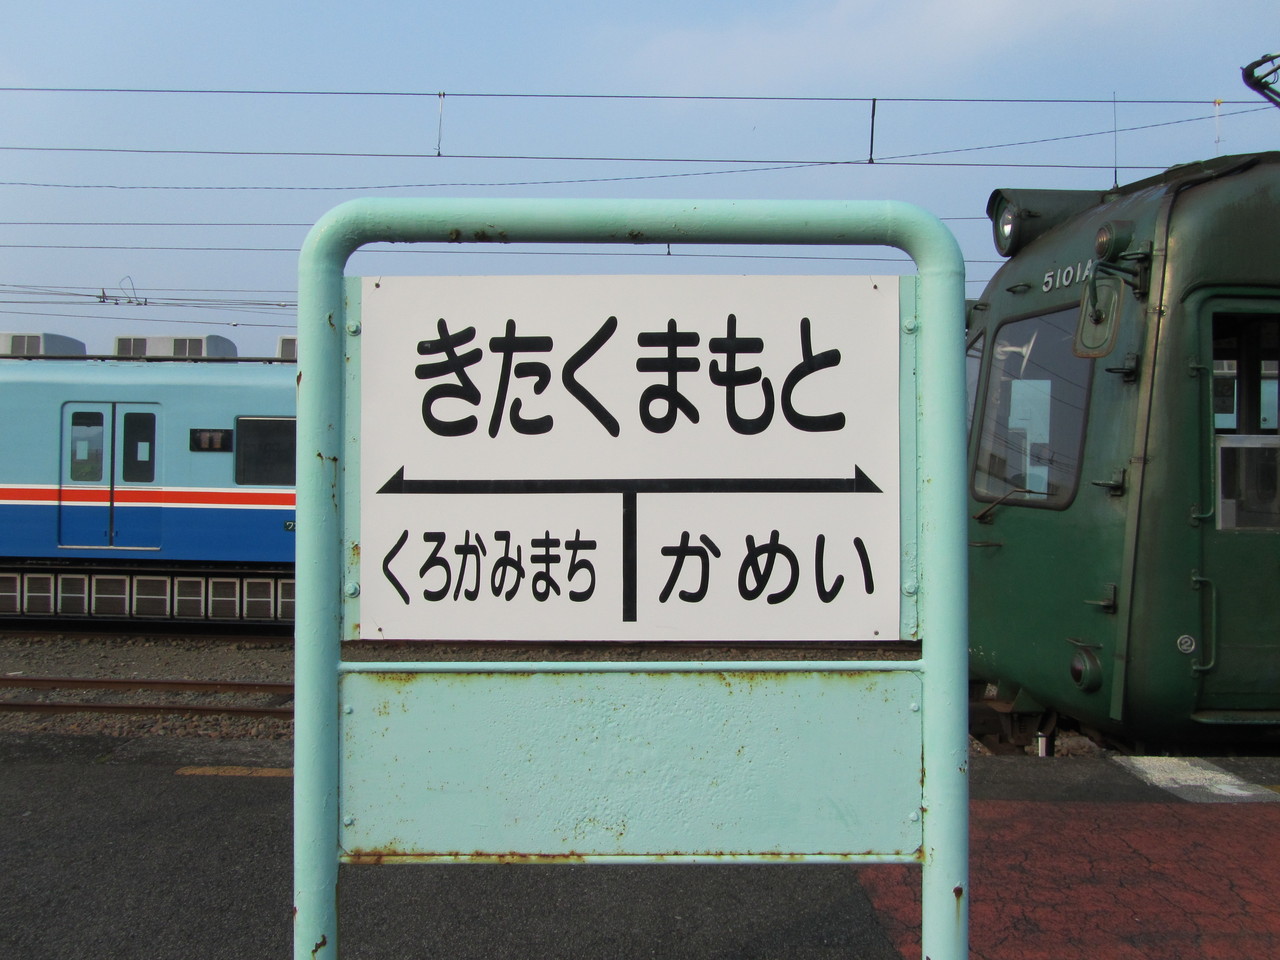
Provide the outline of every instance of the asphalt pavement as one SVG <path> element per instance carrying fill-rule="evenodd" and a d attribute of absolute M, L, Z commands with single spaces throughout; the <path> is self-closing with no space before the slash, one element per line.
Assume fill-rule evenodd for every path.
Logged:
<path fill-rule="evenodd" d="M 291 947 L 291 781 L 288 744 L 168 738 L 123 741 L 109 737 L 0 734 L 0 957 L 39 960 L 82 958 L 289 958 Z M 972 958 L 1260 959 L 1280 952 L 1280 759 L 1213 760 L 981 757 L 972 764 Z M 342 957 L 557 958 L 854 958 L 876 960 L 919 957 L 918 871 L 910 867 L 822 865 L 570 865 L 343 866 L 339 902 Z"/>

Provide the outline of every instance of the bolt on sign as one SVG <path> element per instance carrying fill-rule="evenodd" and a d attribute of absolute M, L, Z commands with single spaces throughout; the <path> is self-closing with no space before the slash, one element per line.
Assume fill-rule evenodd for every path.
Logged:
<path fill-rule="evenodd" d="M 361 388 L 360 637 L 366 639 L 599 640 L 896 639 L 899 621 L 898 280 L 894 277 L 515 277 L 367 278 L 362 282 L 360 354 Z"/>
<path fill-rule="evenodd" d="M 337 865 L 446 862 L 586 863 L 822 862 L 920 866 L 923 956 L 951 960 L 967 956 L 966 620 L 963 508 L 963 263 L 954 239 L 936 219 L 906 204 L 840 202 L 367 200 L 340 205 L 311 230 L 300 261 L 294 857 L 296 959 L 338 957 Z M 919 277 L 343 277 L 346 261 L 365 242 L 893 244 L 913 255 Z M 614 654 L 628 644 L 672 651 L 688 640 L 741 655 L 782 640 L 796 659 L 632 660 Z M 921 639 L 920 660 L 831 659 L 835 641 Z M 482 641 L 486 656 L 507 641 L 524 643 L 508 662 L 479 659 L 461 641 Z M 431 641 L 449 641 L 427 660 L 415 657 Z"/>

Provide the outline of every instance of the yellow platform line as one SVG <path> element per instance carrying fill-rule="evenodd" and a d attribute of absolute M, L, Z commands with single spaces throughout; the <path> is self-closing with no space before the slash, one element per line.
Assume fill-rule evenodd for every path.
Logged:
<path fill-rule="evenodd" d="M 292 777 L 293 773 L 292 768 L 276 768 L 237 766 L 187 766 L 176 769 L 175 775 L 216 776 L 269 777 Z"/>

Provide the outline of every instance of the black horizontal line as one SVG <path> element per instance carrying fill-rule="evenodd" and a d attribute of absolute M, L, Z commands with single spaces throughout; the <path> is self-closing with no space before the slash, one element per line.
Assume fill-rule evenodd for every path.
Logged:
<path fill-rule="evenodd" d="M 378 490 L 380 494 L 556 494 L 623 493 L 882 493 L 880 488 L 855 465 L 853 477 L 844 478 L 684 478 L 650 479 L 405 479 L 403 467 Z"/>
<path fill-rule="evenodd" d="M 97 87 L 0 86 L 0 93 L 215 95 L 226 96 L 369 97 L 590 100 L 616 100 L 750 102 L 870 103 L 874 100 L 885 103 L 1088 105 L 1207 105 L 1217 102 L 1226 105 L 1256 102 L 1251 100 L 1175 99 L 1002 98 L 884 97 L 847 97 L 825 96 L 646 94 L 603 93 L 597 94 L 541 92 L 489 92 L 406 90 L 338 90 Z"/>

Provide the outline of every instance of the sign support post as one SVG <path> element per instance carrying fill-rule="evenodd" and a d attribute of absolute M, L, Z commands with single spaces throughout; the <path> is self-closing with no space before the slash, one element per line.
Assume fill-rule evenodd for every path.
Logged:
<path fill-rule="evenodd" d="M 341 660 L 344 598 L 360 593 L 343 555 L 344 453 L 349 426 L 344 423 L 344 338 L 359 333 L 359 319 L 346 308 L 343 271 L 351 253 L 371 242 L 448 243 L 468 242 L 885 245 L 905 250 L 918 267 L 918 309 L 903 322 L 904 342 L 914 342 L 914 395 L 901 397 L 904 437 L 913 429 L 914 487 L 902 496 L 914 498 L 914 568 L 903 567 L 902 591 L 917 596 L 922 659 L 900 663 L 804 661 L 803 672 L 889 671 L 918 678 L 922 729 L 920 847 L 910 858 L 840 855 L 839 860 L 922 863 L 922 956 L 960 960 L 968 955 L 967 662 L 967 590 L 964 515 L 963 261 L 955 240 L 936 218 L 910 205 L 892 202 L 497 200 L 358 200 L 337 207 L 313 227 L 302 250 L 299 279 L 298 484 L 295 751 L 295 958 L 337 957 L 337 879 L 343 811 L 340 793 L 341 716 L 340 685 L 344 676 L 414 670 L 457 671 L 461 664 L 344 664 Z M 466 664 L 470 673 L 587 673 L 797 671 L 801 663 L 772 661 L 767 663 L 661 664 Z"/>

